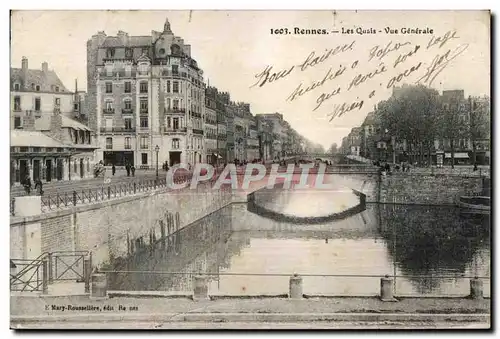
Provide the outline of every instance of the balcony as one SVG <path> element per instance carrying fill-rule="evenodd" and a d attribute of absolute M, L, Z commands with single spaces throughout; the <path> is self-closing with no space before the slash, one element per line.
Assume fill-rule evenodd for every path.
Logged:
<path fill-rule="evenodd" d="M 182 109 L 176 108 L 165 108 L 164 111 L 164 113 L 168 114 L 185 113 L 185 109 L 183 107 Z"/>
<path fill-rule="evenodd" d="M 100 132 L 103 133 L 135 133 L 135 128 L 128 128 L 118 127 L 115 127 L 111 128 L 100 128 Z"/>
<path fill-rule="evenodd" d="M 122 110 L 122 114 L 133 114 L 133 108 L 123 108 Z"/>
<path fill-rule="evenodd" d="M 197 118 L 201 118 L 201 116 L 202 118 L 201 113 L 192 112 L 192 114 L 191 112 L 192 117 Z"/>
<path fill-rule="evenodd" d="M 140 114 L 143 115 L 148 115 L 149 111 L 148 108 L 140 108 Z"/>
<path fill-rule="evenodd" d="M 164 127 L 164 133 L 185 133 L 187 132 L 187 128 L 185 127 L 180 128 Z"/>
<path fill-rule="evenodd" d="M 19 106 L 14 106 L 14 111 L 17 112 L 21 112 L 21 107 Z"/>
<path fill-rule="evenodd" d="M 193 134 L 203 135 L 204 133 L 202 129 L 193 129 Z"/>
<path fill-rule="evenodd" d="M 113 108 L 104 108 L 103 110 L 103 114 L 113 114 L 115 113 L 115 109 Z"/>

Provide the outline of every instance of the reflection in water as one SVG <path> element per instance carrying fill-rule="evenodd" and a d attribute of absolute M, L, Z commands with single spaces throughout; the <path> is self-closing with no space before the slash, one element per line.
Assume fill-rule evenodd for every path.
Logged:
<path fill-rule="evenodd" d="M 145 273 L 120 273 L 110 275 L 111 289 L 126 290 L 192 291 L 192 272 L 213 273 L 209 291 L 231 294 L 287 294 L 289 276 L 294 273 L 305 274 L 383 275 L 397 273 L 396 288 L 397 295 L 424 294 L 467 294 L 469 286 L 466 279 L 451 278 L 445 279 L 435 277 L 445 275 L 489 276 L 490 254 L 490 216 L 462 216 L 456 208 L 383 205 L 369 204 L 363 212 L 341 220 L 309 225 L 273 221 L 248 211 L 245 204 L 233 204 L 214 213 L 158 243 L 152 250 L 146 249 L 130 258 L 116 261 L 115 270 L 165 271 L 177 273 L 169 275 Z M 345 295 L 373 295 L 379 292 L 379 278 L 315 277 L 304 277 L 304 293 L 315 293 Z M 287 276 L 248 276 L 226 275 L 218 273 L 235 274 L 284 274 Z M 300 194 L 305 200 L 304 207 L 310 203 L 306 195 Z M 434 276 L 429 278 L 415 277 L 423 275 Z M 488 287 L 485 282 L 485 295 Z"/>

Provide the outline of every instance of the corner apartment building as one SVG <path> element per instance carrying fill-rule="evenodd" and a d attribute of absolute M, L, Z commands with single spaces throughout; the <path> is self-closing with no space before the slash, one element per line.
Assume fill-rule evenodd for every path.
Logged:
<path fill-rule="evenodd" d="M 193 164 L 206 161 L 203 134 L 204 127 L 205 89 L 202 70 L 191 55 L 191 46 L 185 43 L 181 37 L 175 36 L 170 27 L 170 23 L 166 20 L 162 32 L 152 30 L 151 36 L 131 36 L 120 30 L 116 36 L 108 36 L 103 32 L 96 33 L 87 43 L 87 105 L 89 113 L 89 126 L 95 131 L 97 140 L 100 147 L 97 157 L 108 165 L 134 164 L 138 168 L 154 168 L 157 161 L 160 165 L 167 161 L 171 165 L 178 163 L 186 163 Z"/>

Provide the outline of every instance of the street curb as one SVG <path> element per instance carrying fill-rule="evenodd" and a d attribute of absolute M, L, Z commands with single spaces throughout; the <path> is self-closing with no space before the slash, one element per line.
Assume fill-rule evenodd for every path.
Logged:
<path fill-rule="evenodd" d="M 370 322 L 393 321 L 412 322 L 410 321 L 427 322 L 490 322 L 491 314 L 433 314 L 411 313 L 398 314 L 392 313 L 277 313 L 191 313 L 188 311 L 184 313 L 140 314 L 87 314 L 65 315 L 39 316 L 11 316 L 11 325 L 20 324 L 44 322 L 80 322 L 84 321 L 121 322 L 306 322 L 329 321 L 361 321 Z"/>

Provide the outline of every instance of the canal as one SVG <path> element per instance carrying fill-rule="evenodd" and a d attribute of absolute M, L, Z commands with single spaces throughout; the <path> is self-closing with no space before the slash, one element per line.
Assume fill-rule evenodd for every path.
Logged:
<path fill-rule="evenodd" d="M 468 295 L 469 289 L 469 276 L 490 277 L 490 215 L 463 215 L 458 208 L 385 204 L 367 204 L 362 211 L 339 220 L 328 220 L 320 223 L 286 222 L 269 218 L 248 210 L 246 202 L 230 205 L 198 221 L 157 243 L 153 248 L 146 248 L 130 257 L 114 261 L 114 270 L 129 272 L 108 273 L 111 290 L 192 291 L 192 273 L 210 273 L 209 293 L 244 295 L 288 294 L 288 279 L 294 272 L 303 275 L 304 293 L 309 294 L 362 296 L 379 294 L 380 276 L 394 274 L 396 295 L 438 295 L 443 296 Z M 356 204 L 359 198 L 347 190 L 334 190 L 320 194 L 298 193 L 292 197 L 285 191 L 268 192 L 263 204 L 280 212 L 308 217 L 313 213 L 329 214 Z M 484 279 L 485 295 L 489 295 L 489 279 Z M 331 201 L 330 207 L 324 201 Z"/>

